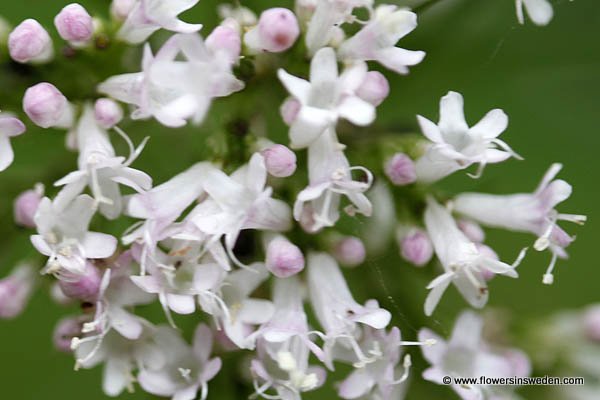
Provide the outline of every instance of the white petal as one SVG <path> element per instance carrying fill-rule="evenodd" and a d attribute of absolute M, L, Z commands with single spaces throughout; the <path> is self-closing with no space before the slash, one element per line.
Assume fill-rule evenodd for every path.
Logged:
<path fill-rule="evenodd" d="M 167 294 L 166 297 L 167 302 L 170 309 L 179 314 L 192 314 L 195 310 L 195 302 L 194 297 L 189 295 Z"/>
<path fill-rule="evenodd" d="M 464 114 L 464 103 L 462 95 L 459 93 L 451 91 L 440 100 L 440 120 L 438 125 L 443 132 L 467 132 L 469 128 L 466 122 Z"/>
<path fill-rule="evenodd" d="M 553 10 L 552 6 L 548 0 L 523 0 L 525 8 L 529 16 L 533 22 L 537 25 L 547 25 L 553 17 Z"/>
<path fill-rule="evenodd" d="M 490 111 L 475 125 L 470 129 L 470 133 L 477 136 L 488 139 L 492 139 L 498 137 L 501 133 L 505 131 L 508 125 L 508 117 L 504 111 L 500 109 L 495 109 Z"/>
<path fill-rule="evenodd" d="M 311 62 L 310 71 L 310 81 L 312 86 L 327 85 L 337 81 L 338 77 L 338 70 L 335 52 L 332 48 L 328 47 L 319 50 L 314 56 Z"/>
<path fill-rule="evenodd" d="M 11 145 L 10 140 L 8 135 L 0 132 L 0 171 L 2 171 L 9 167 L 12 163 L 14 159 L 14 153 Z"/>
<path fill-rule="evenodd" d="M 336 121 L 336 116 L 331 111 L 313 107 L 303 106 L 300 110 L 296 118 L 291 125 L 289 134 L 292 148 L 297 149 L 306 147 L 313 143 L 326 129 Z"/>
<path fill-rule="evenodd" d="M 421 62 L 425 58 L 426 53 L 422 51 L 416 51 L 408 50 L 396 47 L 390 47 L 377 51 L 376 56 L 376 60 L 389 69 L 400 74 L 407 74 L 409 71 L 407 67 L 415 65 Z"/>
<path fill-rule="evenodd" d="M 423 133 L 429 140 L 435 143 L 442 143 L 444 142 L 440 131 L 437 125 L 431 121 L 417 114 L 417 119 Z"/>
<path fill-rule="evenodd" d="M 115 251 L 117 246 L 117 239 L 111 235 L 95 232 L 87 232 L 85 235 L 81 243 L 87 258 L 98 259 L 110 257 Z"/>
<path fill-rule="evenodd" d="M 280 80 L 285 87 L 292 96 L 299 100 L 302 104 L 306 103 L 309 96 L 311 86 L 309 82 L 305 80 L 292 75 L 288 73 L 285 70 L 281 69 L 278 72 L 278 76 Z"/>
<path fill-rule="evenodd" d="M 338 111 L 340 116 L 358 126 L 365 126 L 371 124 L 375 119 L 375 107 L 371 104 L 355 96 L 347 96 L 338 107 Z"/>

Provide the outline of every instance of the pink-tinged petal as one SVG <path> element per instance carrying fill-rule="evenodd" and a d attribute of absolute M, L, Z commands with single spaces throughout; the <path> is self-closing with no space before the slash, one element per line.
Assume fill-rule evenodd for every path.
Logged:
<path fill-rule="evenodd" d="M 469 128 L 466 122 L 464 114 L 464 101 L 462 95 L 459 93 L 451 91 L 443 97 L 440 102 L 440 120 L 438 125 L 442 132 L 467 132 Z"/>
<path fill-rule="evenodd" d="M 137 340 L 141 335 L 143 330 L 143 326 L 139 318 L 129 313 L 121 308 L 113 307 L 109 309 L 109 316 L 112 327 L 124 337 L 131 340 Z"/>
<path fill-rule="evenodd" d="M 446 374 L 445 372 L 436 367 L 430 367 L 424 371 L 422 376 L 426 380 L 440 384 L 443 384 L 443 377 L 447 375 Z"/>
<path fill-rule="evenodd" d="M 483 319 L 475 313 L 471 311 L 464 311 L 459 316 L 455 323 L 452 335 L 449 341 L 449 346 L 468 349 L 477 350 L 480 344 L 483 326 Z"/>
<path fill-rule="evenodd" d="M 508 125 L 508 117 L 504 111 L 500 109 L 495 109 L 490 111 L 475 125 L 470 130 L 470 134 L 487 139 L 493 139 L 499 136 L 503 132 L 505 131 Z"/>
<path fill-rule="evenodd" d="M 365 126 L 371 124 L 375 119 L 375 108 L 372 104 L 354 96 L 349 96 L 344 99 L 338 107 L 338 111 L 341 117 L 358 126 Z"/>
<path fill-rule="evenodd" d="M 356 399 L 369 393 L 375 383 L 375 382 L 371 375 L 367 373 L 365 368 L 355 370 L 343 381 L 341 383 L 338 388 L 338 395 L 344 399 Z"/>
<path fill-rule="evenodd" d="M 418 334 L 418 340 L 421 342 L 425 342 L 432 339 L 435 340 L 435 344 L 431 345 L 420 346 L 424 357 L 430 364 L 434 365 L 438 365 L 441 363 L 446 352 L 447 346 L 445 341 L 441 337 L 431 330 L 426 328 L 422 328 Z"/>
<path fill-rule="evenodd" d="M 46 256 L 50 256 L 52 254 L 52 250 L 47 243 L 43 238 L 41 235 L 30 235 L 30 240 L 32 244 L 36 249 L 37 251 Z"/>
<path fill-rule="evenodd" d="M 431 121 L 419 115 L 418 114 L 417 119 L 423 133 L 429 140 L 435 143 L 443 143 L 444 141 L 438 126 Z"/>
<path fill-rule="evenodd" d="M 178 390 L 173 394 L 172 400 L 193 400 L 197 398 L 197 394 L 199 387 L 199 385 L 195 384 L 188 386 Z"/>
<path fill-rule="evenodd" d="M 159 293 L 163 290 L 159 280 L 154 277 L 150 275 L 146 275 L 144 276 L 131 276 L 132 282 L 145 292 L 154 294 Z"/>
<path fill-rule="evenodd" d="M 425 57 L 426 53 L 422 51 L 416 51 L 408 50 L 396 47 L 391 47 L 383 49 L 376 52 L 376 60 L 389 69 L 400 74 L 406 74 L 409 72 L 408 67 L 420 63 Z"/>
<path fill-rule="evenodd" d="M 96 259 L 107 258 L 114 254 L 117 247 L 117 239 L 111 235 L 95 232 L 87 232 L 84 237 L 81 243 L 87 258 Z"/>
<path fill-rule="evenodd" d="M 20 120 L 16 118 L 12 117 L 0 117 L 0 135 L 6 135 L 12 137 L 20 135 L 24 133 L 26 129 L 24 123 Z"/>
<path fill-rule="evenodd" d="M 115 397 L 122 393 L 130 382 L 131 370 L 131 366 L 129 362 L 126 358 L 109 357 L 106 361 L 103 371 L 103 380 L 102 385 L 104 393 L 109 396 Z"/>
<path fill-rule="evenodd" d="M 166 298 L 169 308 L 175 312 L 175 313 L 187 315 L 188 314 L 192 314 L 195 310 L 195 301 L 193 296 L 187 295 L 170 294 L 166 294 Z"/>
<path fill-rule="evenodd" d="M 213 335 L 211 329 L 207 325 L 203 324 L 199 324 L 196 328 L 193 339 L 193 351 L 195 356 L 200 362 L 204 364 L 208 359 L 212 350 L 213 339 Z"/>
<path fill-rule="evenodd" d="M 168 373 L 163 370 L 159 371 L 155 371 L 147 369 L 143 369 L 138 373 L 137 379 L 144 391 L 159 396 L 170 397 L 178 390 L 178 386 L 177 382 L 173 381 Z"/>
<path fill-rule="evenodd" d="M 0 171 L 7 169 L 12 163 L 14 159 L 14 153 L 10 141 L 9 136 L 0 132 Z"/>
<path fill-rule="evenodd" d="M 214 378 L 216 375 L 220 370 L 222 366 L 222 362 L 220 358 L 214 358 L 210 360 L 205 364 L 204 369 L 202 373 L 202 378 L 204 382 L 207 382 Z"/>
<path fill-rule="evenodd" d="M 538 195 L 542 203 L 543 207 L 550 209 L 554 208 L 555 206 L 569 198 L 572 193 L 572 186 L 563 180 L 555 180 L 548 184 L 544 190 Z"/>

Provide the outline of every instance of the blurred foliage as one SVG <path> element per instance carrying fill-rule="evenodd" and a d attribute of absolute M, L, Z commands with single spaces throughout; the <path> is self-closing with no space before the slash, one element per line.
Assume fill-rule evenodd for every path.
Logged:
<path fill-rule="evenodd" d="M 464 94 L 467 118 L 472 124 L 491 108 L 502 107 L 510 117 L 510 126 L 502 138 L 527 159 L 488 167 L 482 179 L 474 180 L 459 172 L 439 185 L 448 194 L 467 190 L 500 193 L 532 191 L 552 161 L 566 164 L 561 176 L 574 186 L 574 195 L 560 207 L 562 211 L 588 214 L 590 222 L 585 228 L 567 227 L 580 236 L 570 249 L 571 260 L 558 262 L 556 283 L 548 288 L 540 282 L 550 255 L 531 252 L 520 269 L 520 279 L 496 278 L 490 285 L 490 306 L 505 309 L 515 327 L 525 327 L 532 319 L 546 316 L 560 309 L 578 307 L 600 300 L 598 289 L 600 273 L 593 243 L 600 234 L 595 218 L 600 200 L 598 156 L 595 151 L 600 142 L 597 117 L 600 101 L 600 3 L 596 0 L 554 1 L 555 17 L 548 27 L 520 26 L 516 20 L 513 0 L 440 0 L 420 14 L 418 29 L 400 42 L 403 48 L 426 50 L 428 57 L 407 76 L 389 76 L 393 94 L 379 107 L 377 125 L 341 137 L 342 141 L 359 145 L 377 133 L 417 132 L 416 113 L 436 120 L 439 98 L 451 89 Z M 54 325 L 60 317 L 79 310 L 62 308 L 49 301 L 46 289 L 40 288 L 25 314 L 13 321 L 0 321 L 0 371 L 3 399 L 105 399 L 100 389 L 101 370 L 72 372 L 73 358 L 54 351 L 50 342 Z M 249 93 L 240 100 L 235 97 L 215 102 L 208 121 L 200 128 L 166 129 L 153 121 L 123 124 L 136 143 L 149 134 L 152 139 L 135 165 L 161 182 L 195 162 L 209 157 L 229 161 L 230 154 L 219 154 L 229 136 L 220 130 L 243 118 L 261 115 L 270 138 L 285 144 L 287 132 L 278 115 L 278 106 L 286 94 L 277 81 L 248 82 Z M 453 289 L 448 291 L 433 317 L 427 320 L 422 312 L 426 284 L 434 273 L 433 266 L 417 270 L 401 260 L 393 247 L 386 254 L 370 258 L 363 266 L 345 273 L 358 300 L 375 297 L 392 312 L 406 339 L 414 338 L 419 327 L 428 326 L 448 336 L 455 316 L 466 305 Z M 5 275 L 19 259 L 35 257 L 26 232 L 12 224 L 12 198 L 38 181 L 49 185 L 74 167 L 76 155 L 63 149 L 64 134 L 29 126 L 28 133 L 14 140 L 16 163 L 0 175 L 0 274 Z M 19 113 L 21 97 L 26 86 L 50 78 L 71 100 L 94 96 L 93 87 L 99 81 L 122 70 L 135 71 L 139 66 L 140 49 L 126 50 L 115 44 L 99 54 L 79 54 L 73 63 L 63 59 L 49 70 L 20 68 L 4 63 L 0 75 L 0 104 L 3 110 Z M 0 3 L 0 14 L 14 24 L 28 17 L 37 18 L 56 37 L 52 24 L 53 17 L 68 0 L 23 0 Z M 245 399 L 251 391 L 240 380 L 242 364 L 225 354 L 225 369 L 210 385 L 210 399 Z M 416 362 L 407 399 L 447 398 L 451 391 L 419 379 L 423 365 L 418 349 L 410 349 Z M 532 243 L 532 236 L 489 230 L 488 241 L 504 259 L 513 259 L 519 249 Z M 207 33 L 217 22 L 214 0 L 201 0 L 198 6 L 184 15 L 184 19 L 203 22 Z M 384 147 L 365 152 L 350 151 L 352 163 L 380 169 L 377 157 L 390 151 Z M 276 5 L 291 7 L 292 1 L 253 0 L 240 2 L 258 11 Z M 109 0 L 81 0 L 93 15 L 107 15 Z M 522 392 L 527 399 L 551 398 L 542 388 L 525 388 Z M 333 384 L 305 398 L 310 399 L 334 399 Z M 365 219 L 344 221 L 343 229 L 356 235 Z M 127 220 L 109 227 L 117 234 L 127 228 Z M 141 399 L 152 397 L 140 391 L 122 398 Z M 162 313 L 149 311 L 157 322 L 163 322 Z M 188 319 L 180 319 L 183 330 L 194 324 Z M 158 42 L 166 36 L 158 33 L 153 40 Z M 410 2 L 387 1 L 405 6 Z"/>

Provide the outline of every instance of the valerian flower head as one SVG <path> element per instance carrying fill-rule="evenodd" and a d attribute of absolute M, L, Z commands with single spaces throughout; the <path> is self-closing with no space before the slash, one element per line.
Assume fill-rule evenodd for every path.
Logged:
<path fill-rule="evenodd" d="M 369 22 L 356 34 L 341 44 L 339 51 L 339 57 L 344 60 L 376 61 L 395 72 L 402 74 L 408 73 L 408 67 L 420 63 L 425 56 L 425 52 L 406 50 L 395 46 L 398 41 L 417 27 L 417 17 L 415 13 L 400 9 L 394 5 L 381 5 L 375 9 L 374 14 Z"/>
<path fill-rule="evenodd" d="M 450 92 L 441 99 L 440 106 L 440 120 L 437 125 L 424 117 L 418 115 L 418 120 L 424 135 L 432 142 L 430 146 L 416 164 L 417 179 L 422 182 L 429 183 L 439 180 L 458 170 L 464 169 L 474 164 L 479 164 L 479 169 L 474 177 L 479 177 L 487 164 L 501 162 L 511 157 L 521 158 L 504 142 L 497 138 L 508 126 L 508 117 L 501 109 L 495 109 L 487 113 L 476 125 L 469 127 L 465 119 L 463 108 L 464 104 L 462 95 L 456 92 Z"/>
<path fill-rule="evenodd" d="M 118 36 L 129 43 L 138 44 L 143 42 L 156 31 L 162 28 L 171 31 L 183 33 L 190 33 L 199 31 L 203 26 L 200 24 L 189 24 L 178 19 L 179 14 L 195 6 L 199 0 L 138 0 L 129 12 L 127 18 L 118 32 Z"/>
<path fill-rule="evenodd" d="M 425 302 L 425 315 L 431 315 L 449 284 L 453 283 L 468 303 L 474 307 L 481 308 L 488 302 L 488 288 L 483 275 L 483 270 L 487 270 L 514 278 L 519 277 L 515 269 L 525 255 L 525 249 L 521 251 L 516 261 L 511 265 L 505 263 L 491 257 L 487 254 L 480 252 L 476 245 L 462 233 L 448 210 L 431 198 L 427 199 L 427 208 L 424 215 L 425 225 L 437 256 L 445 272 L 430 282 L 427 288 L 431 290 Z"/>
<path fill-rule="evenodd" d="M 542 26 L 547 25 L 553 17 L 553 9 L 549 0 L 516 0 L 516 11 L 518 20 L 520 24 L 524 24 L 525 21 L 523 9 L 525 9 L 531 20 L 534 24 Z"/>
<path fill-rule="evenodd" d="M 23 134 L 26 129 L 22 121 L 6 113 L 0 113 L 0 171 L 3 171 L 11 165 L 14 159 L 14 153 L 10 142 L 10 138 Z"/>
<path fill-rule="evenodd" d="M 367 73 L 367 66 L 363 63 L 357 63 L 350 66 L 339 76 L 335 53 L 332 48 L 323 48 L 316 53 L 311 62 L 310 77 L 310 82 L 292 75 L 281 69 L 278 73 L 279 78 L 292 96 L 300 102 L 301 106 L 291 125 L 289 134 L 292 148 L 306 148 L 329 128 L 334 127 L 339 117 L 359 126 L 369 125 L 375 118 L 375 106 L 357 96 L 356 91 L 363 82 Z"/>
<path fill-rule="evenodd" d="M 143 142 L 136 150 L 127 136 L 121 132 L 130 148 L 130 154 L 128 158 L 117 156 L 106 131 L 100 127 L 94 116 L 94 112 L 90 106 L 86 106 L 77 126 L 76 131 L 76 143 L 79 151 L 78 164 L 79 170 L 70 173 L 55 183 L 55 186 L 64 186 L 53 202 L 61 209 L 68 204 L 88 186 L 101 213 L 108 218 L 115 219 L 121 214 L 123 207 L 119 184 L 129 187 L 139 192 L 150 189 L 152 185 L 152 178 L 141 171 L 129 167 L 141 152 L 146 142 Z"/>
<path fill-rule="evenodd" d="M 557 258 L 568 258 L 565 248 L 575 239 L 558 226 L 558 221 L 565 221 L 583 224 L 587 219 L 586 215 L 563 214 L 556 211 L 555 207 L 560 203 L 568 199 L 572 191 L 572 187 L 566 181 L 554 179 L 562 168 L 562 164 L 553 164 L 546 173 L 536 190 L 532 193 L 523 193 L 507 195 L 495 195 L 479 193 L 465 193 L 457 196 L 453 203 L 454 210 L 485 225 L 515 231 L 532 233 L 538 237 L 533 247 L 539 251 L 549 249 L 552 254 L 552 259 L 543 280 L 547 284 L 551 284 L 553 280 L 552 272 Z"/>
<path fill-rule="evenodd" d="M 87 195 L 80 195 L 65 207 L 60 208 L 47 197 L 43 199 L 39 205 L 34 220 L 37 228 L 38 234 L 31 236 L 31 242 L 40 253 L 49 258 L 42 273 L 51 273 L 67 279 L 85 274 L 86 259 L 100 259 L 110 257 L 115 251 L 117 244 L 116 238 L 107 234 L 88 231 L 88 227 L 95 212 L 95 200 Z"/>
<path fill-rule="evenodd" d="M 478 315 L 470 311 L 465 311 L 457 318 L 451 337 L 447 342 L 430 330 L 425 328 L 420 330 L 419 337 L 420 341 L 435 340 L 435 346 L 422 346 L 423 356 L 432 365 L 423 372 L 423 378 L 438 384 L 449 384 L 443 381 L 443 377 L 497 377 L 528 376 L 530 372 L 528 367 L 522 368 L 514 364 L 510 356 L 516 354 L 526 357 L 523 353 L 516 349 L 509 349 L 503 352 L 493 352 L 482 338 L 483 321 Z M 463 400 L 474 400 L 488 398 L 492 398 L 499 387 L 488 387 L 481 385 L 464 385 L 452 384 L 452 388 Z"/>
<path fill-rule="evenodd" d="M 141 72 L 113 76 L 98 86 L 98 90 L 120 101 L 134 105 L 135 109 L 131 115 L 133 119 L 142 119 L 153 117 L 165 126 L 178 127 L 185 125 L 187 118 L 199 124 L 205 117 L 213 98 L 227 96 L 243 88 L 243 83 L 235 78 L 231 70 L 233 61 L 229 52 L 208 49 L 201 37 L 197 34 L 173 35 L 154 56 L 148 44 L 145 46 Z M 175 60 L 181 54 L 185 61 Z"/>

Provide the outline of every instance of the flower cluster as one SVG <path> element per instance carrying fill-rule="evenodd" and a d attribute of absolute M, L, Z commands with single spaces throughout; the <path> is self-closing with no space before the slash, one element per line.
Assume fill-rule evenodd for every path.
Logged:
<path fill-rule="evenodd" d="M 33 230 L 30 243 L 45 259 L 41 274 L 53 282 L 53 298 L 62 303 L 80 303 L 83 312 L 60 320 L 53 339 L 58 350 L 74 353 L 77 369 L 104 365 L 103 391 L 111 397 L 134 388 L 134 382 L 150 394 L 181 400 L 208 397 L 208 384 L 223 367 L 218 352 L 244 350 L 252 354 L 248 369 L 255 396 L 271 399 L 297 399 L 324 384 L 328 372 L 341 362 L 353 370 L 336 388 L 341 399 L 396 399 L 404 394 L 412 360 L 402 347 L 419 344 L 431 366 L 423 377 L 438 384 L 442 375 L 528 375 L 528 358 L 518 351 L 493 349 L 480 339 L 482 321 L 471 311 L 463 313 L 448 344 L 427 329 L 420 332 L 418 341 L 403 341 L 399 329 L 391 325 L 393 315 L 375 300 L 356 301 L 339 266 L 358 267 L 374 252 L 376 239 L 395 235 L 402 258 L 419 267 L 437 259 L 441 273 L 431 281 L 424 311 L 429 317 L 451 283 L 472 307 L 482 308 L 488 300 L 488 282 L 495 274 L 517 278 L 516 268 L 526 256 L 523 248 L 512 263 L 504 263 L 485 242 L 482 225 L 534 234 L 536 251 L 549 250 L 553 256 L 542 282 L 552 284 L 556 259 L 568 257 L 565 248 L 574 240 L 558 225 L 558 221 L 585 222 L 585 216 L 559 213 L 554 208 L 570 196 L 571 186 L 555 177 L 562 166 L 554 163 L 534 193 L 504 195 L 469 193 L 443 198 L 430 186 L 450 175 L 477 165 L 471 178 L 480 178 L 486 165 L 521 157 L 499 136 L 507 129 L 508 115 L 494 108 L 472 127 L 465 120 L 462 95 L 451 91 L 441 99 L 439 123 L 417 116 L 423 135 L 411 149 L 380 161 L 376 172 L 350 161 L 353 142 L 342 130 L 373 125 L 377 109 L 391 90 L 383 71 L 404 75 L 424 60 L 425 52 L 398 48 L 398 42 L 417 27 L 417 15 L 410 10 L 366 0 L 297 0 L 295 10 L 271 7 L 258 15 L 242 6 L 220 5 L 220 24 L 204 36 L 201 24 L 183 22 L 178 15 L 194 7 L 199 0 L 112 0 L 111 25 L 93 17 L 79 4 L 66 5 L 53 20 L 57 31 L 71 51 L 100 51 L 99 38 L 143 47 L 139 71 L 110 76 L 94 88 L 104 97 L 71 100 L 59 90 L 60 82 L 36 82 L 24 92 L 22 109 L 35 126 L 66 131 L 66 146 L 78 153 L 77 166 L 54 182 L 55 194 L 49 197 L 40 183 L 14 200 L 15 223 Z M 168 128 L 196 126 L 210 118 L 212 104 L 226 97 L 243 96 L 248 86 L 266 74 L 277 80 L 290 96 L 281 99 L 281 118 L 289 127 L 289 143 L 275 143 L 268 133 L 245 145 L 243 162 L 216 157 L 199 161 L 160 184 L 134 165 L 150 138 L 134 143 L 122 128 L 122 120 L 153 120 Z M 50 64 L 56 53 L 50 36 L 38 21 L 27 19 L 13 29 L 8 38 L 9 55 L 16 63 Z M 38 280 L 32 263 L 23 264 L 0 283 L 0 317 L 11 318 L 22 312 Z M 24 132 L 25 126 L 17 117 L 1 114 L 0 119 L 0 171 L 14 161 L 9 139 Z M 417 214 L 397 219 L 390 186 L 420 187 Z M 536 24 L 547 24 L 553 11 L 544 1 L 517 0 L 518 20 L 523 21 L 523 6 Z M 376 232 L 344 235 L 337 225 L 345 217 L 372 217 Z M 181 314 L 198 322 L 191 343 L 187 343 L 177 325 Z M 165 322 L 157 323 L 135 312 L 152 303 L 161 304 Z M 115 221 L 135 221 L 120 237 L 110 230 L 94 228 Z M 485 395 L 487 387 L 454 388 L 464 399 Z M 238 251 L 245 234 L 255 238 L 256 248 L 247 255 Z M 158 47 L 154 33 L 160 30 L 174 32 Z M 121 155 L 116 140 L 124 142 L 128 151 Z"/>

